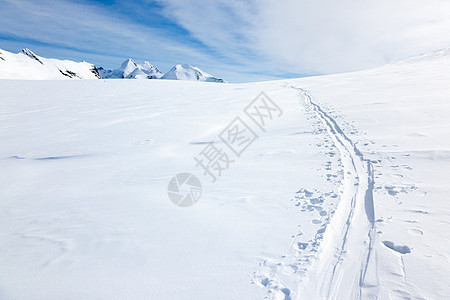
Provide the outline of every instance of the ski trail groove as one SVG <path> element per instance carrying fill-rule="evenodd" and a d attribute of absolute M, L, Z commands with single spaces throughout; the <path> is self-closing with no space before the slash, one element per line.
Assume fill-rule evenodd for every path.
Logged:
<path fill-rule="evenodd" d="M 315 265 L 311 269 L 306 283 L 299 287 L 299 299 L 308 299 L 317 295 L 329 299 L 356 299 L 367 298 L 376 299 L 378 294 L 378 283 L 377 260 L 375 250 L 375 217 L 373 193 L 374 185 L 374 173 L 371 161 L 365 158 L 354 143 L 344 133 L 335 120 L 324 111 L 318 104 L 314 103 L 311 96 L 301 88 L 290 86 L 292 88 L 298 90 L 306 105 L 313 110 L 316 116 L 325 127 L 341 156 L 342 163 L 345 174 L 339 203 L 335 213 L 324 235 L 320 253 Z"/>

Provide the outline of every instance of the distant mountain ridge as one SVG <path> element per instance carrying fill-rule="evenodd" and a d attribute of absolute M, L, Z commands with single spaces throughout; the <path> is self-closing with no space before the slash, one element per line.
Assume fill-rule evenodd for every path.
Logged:
<path fill-rule="evenodd" d="M 74 78 L 81 79 L 100 79 L 100 75 L 95 65 L 85 62 L 76 62 L 68 60 L 48 59 L 37 55 L 30 50 L 25 48 L 20 53 L 16 54 L 0 49 L 0 79 L 39 79 L 43 80 L 48 79 L 70 79 Z"/>
<path fill-rule="evenodd" d="M 145 61 L 140 64 L 135 63 L 132 59 L 126 59 L 118 69 L 112 70 L 107 70 L 102 67 L 98 68 L 101 78 L 108 79 L 121 79 L 125 78 L 134 79 L 160 79 L 163 75 L 159 70 L 147 61 Z"/>
<path fill-rule="evenodd" d="M 132 59 L 127 59 L 122 64 L 120 68 L 113 70 L 107 70 L 102 67 L 98 68 L 101 78 L 108 79 L 157 79 L 180 80 L 200 81 L 207 82 L 227 82 L 224 80 L 213 76 L 203 71 L 197 67 L 194 67 L 188 64 L 176 64 L 173 68 L 163 75 L 158 69 L 147 61 L 140 64 L 135 63 Z"/>
<path fill-rule="evenodd" d="M 225 82 L 224 80 L 215 77 L 201 70 L 197 67 L 194 67 L 188 64 L 178 64 L 172 68 L 172 69 L 162 76 L 162 79 L 181 80 L 201 81 L 208 82 Z"/>
<path fill-rule="evenodd" d="M 177 64 L 165 74 L 164 74 L 157 68 L 147 61 L 138 64 L 130 58 L 124 61 L 119 68 L 112 70 L 106 69 L 102 67 L 97 68 L 95 65 L 85 62 L 76 62 L 68 60 L 48 59 L 37 55 L 30 50 L 25 48 L 20 53 L 16 54 L 0 49 L 0 79 L 103 79 L 155 79 L 184 80 L 210 82 L 227 82 L 224 80 L 216 77 L 188 64 Z"/>

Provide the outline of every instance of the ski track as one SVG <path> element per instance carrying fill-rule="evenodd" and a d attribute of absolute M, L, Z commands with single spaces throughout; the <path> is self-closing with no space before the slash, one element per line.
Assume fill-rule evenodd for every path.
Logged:
<path fill-rule="evenodd" d="M 337 210 L 330 223 L 329 227 L 324 236 L 323 252 L 319 256 L 319 261 L 332 267 L 320 268 L 315 278 L 322 296 L 329 298 L 336 298 L 346 292 L 341 290 L 341 286 L 348 291 L 359 290 L 359 295 L 346 295 L 351 299 L 367 297 L 376 298 L 378 282 L 376 260 L 374 248 L 375 238 L 375 219 L 373 197 L 374 179 L 372 162 L 365 159 L 355 144 L 345 134 L 334 119 L 312 101 L 312 97 L 303 89 L 291 86 L 299 91 L 303 100 L 315 113 L 318 118 L 323 124 L 341 155 L 344 172 L 344 189 Z M 353 289 L 347 284 L 342 284 L 344 280 L 349 280 L 353 285 L 358 284 L 359 289 Z M 360 269 L 356 268 L 357 264 L 361 266 Z"/>
<path fill-rule="evenodd" d="M 304 272 L 294 272 L 298 283 L 296 299 L 378 299 L 378 275 L 377 256 L 375 248 L 375 215 L 373 195 L 374 185 L 374 174 L 372 162 L 365 158 L 354 142 L 346 136 L 335 120 L 320 107 L 304 89 L 284 84 L 283 87 L 292 88 L 299 91 L 302 102 L 309 110 L 313 111 L 315 116 L 325 128 L 335 147 L 339 151 L 341 158 L 341 165 L 344 175 L 343 181 L 340 187 L 340 201 L 322 236 L 316 236 L 318 248 L 310 251 L 318 253 L 303 253 L 304 258 L 297 259 L 298 269 L 303 269 Z M 294 293 L 278 280 L 279 267 L 282 263 L 272 263 L 267 259 L 263 264 L 271 270 L 271 276 L 259 281 L 260 285 L 269 289 L 269 293 L 277 299 L 293 299 Z M 308 264 L 312 257 L 312 263 Z"/>

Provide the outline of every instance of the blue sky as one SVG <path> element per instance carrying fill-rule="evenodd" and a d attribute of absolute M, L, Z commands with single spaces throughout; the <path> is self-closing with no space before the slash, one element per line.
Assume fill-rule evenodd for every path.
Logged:
<path fill-rule="evenodd" d="M 0 0 L 0 48 L 8 51 L 17 52 L 26 47 L 43 56 L 63 59 L 84 60 L 109 68 L 117 68 L 125 58 L 132 58 L 137 61 L 148 60 L 164 73 L 177 63 L 189 63 L 217 76 L 232 82 L 241 82 L 344 72 L 368 68 L 403 59 L 412 56 L 450 46 L 450 0 L 380 0 L 376 1 L 290 0 L 155 0 L 104 1 L 84 0 L 75 1 L 63 0 Z"/>

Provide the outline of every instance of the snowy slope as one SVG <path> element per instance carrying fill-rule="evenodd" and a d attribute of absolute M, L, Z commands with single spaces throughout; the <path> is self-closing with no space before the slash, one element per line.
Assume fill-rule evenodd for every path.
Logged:
<path fill-rule="evenodd" d="M 338 251 L 338 247 L 325 252 L 311 271 L 310 279 L 299 292 L 304 295 L 316 295 L 321 288 L 321 296 L 357 298 L 360 294 L 366 299 L 372 299 L 376 296 L 382 299 L 446 299 L 450 294 L 450 242 L 448 238 L 450 205 L 446 199 L 450 189 L 450 144 L 448 140 L 450 125 L 448 118 L 450 111 L 450 77 L 447 71 L 450 66 L 450 49 L 445 49 L 393 64 L 361 72 L 292 81 L 293 85 L 302 86 L 320 106 L 336 119 L 359 153 L 364 158 L 361 162 L 365 164 L 370 160 L 373 170 L 366 169 L 369 183 L 373 175 L 373 201 L 364 197 L 365 203 L 355 215 L 352 226 L 348 232 L 346 252 L 343 256 L 344 262 L 337 267 L 343 269 L 335 279 L 326 278 L 326 274 L 330 275 L 332 260 L 325 258 Z M 373 203 L 373 222 L 371 223 L 369 202 Z M 357 246 L 359 241 L 364 237 L 365 249 Z M 348 279 L 355 275 L 353 283 Z M 363 267 L 358 270 L 354 265 Z"/>
<path fill-rule="evenodd" d="M 67 79 L 71 78 L 80 79 L 98 79 L 99 75 L 95 66 L 86 62 L 75 62 L 67 60 L 48 59 L 35 55 L 30 49 L 23 49 L 19 54 L 14 54 L 0 49 L 0 79 Z"/>
<path fill-rule="evenodd" d="M 138 67 L 136 63 L 131 59 L 126 59 L 128 60 L 124 61 L 119 69 L 116 70 L 120 71 L 120 74 L 121 76 L 126 77 L 130 74 Z"/>
<path fill-rule="evenodd" d="M 112 75 L 113 70 L 105 69 L 103 67 L 99 67 L 97 68 L 100 78 L 104 79 L 106 78 L 110 78 Z"/>
<path fill-rule="evenodd" d="M 103 79 L 107 78 L 118 79 L 125 78 L 129 75 L 135 70 L 138 69 L 138 65 L 131 59 L 127 59 L 122 63 L 121 67 L 111 71 L 112 70 L 106 70 L 102 68 L 100 74 Z"/>
<path fill-rule="evenodd" d="M 206 84 L 202 82 L 160 80 L 142 81 L 0 81 L 0 138 L 4 147 L 0 148 L 0 249 L 0 299 L 264 299 L 446 299 L 450 293 L 449 217 L 450 123 L 450 52 L 444 50 L 395 64 L 361 72 L 328 76 L 246 84 Z M 201 180 L 203 189 L 199 202 L 188 208 L 177 207 L 168 199 L 167 186 L 171 177 L 180 172 L 191 172 Z M 238 115 L 259 136 L 238 158 L 218 136 Z M 214 184 L 194 160 L 211 140 L 234 160 Z M 264 131 L 249 120 L 243 110 L 263 90 L 284 112 L 273 116 Z"/>
<path fill-rule="evenodd" d="M 148 76 L 152 79 L 158 79 L 162 77 L 163 75 L 158 69 L 147 61 L 142 62 L 144 63 L 138 64 L 138 68 Z"/>
<path fill-rule="evenodd" d="M 198 67 L 194 67 L 188 64 L 177 64 L 162 77 L 162 79 L 179 80 L 201 81 L 208 82 L 225 82 L 224 80 L 215 77 L 199 69 Z"/>
<path fill-rule="evenodd" d="M 135 79 L 149 79 L 148 75 L 141 70 L 142 69 L 136 68 L 134 71 L 129 74 L 126 78 Z"/>

